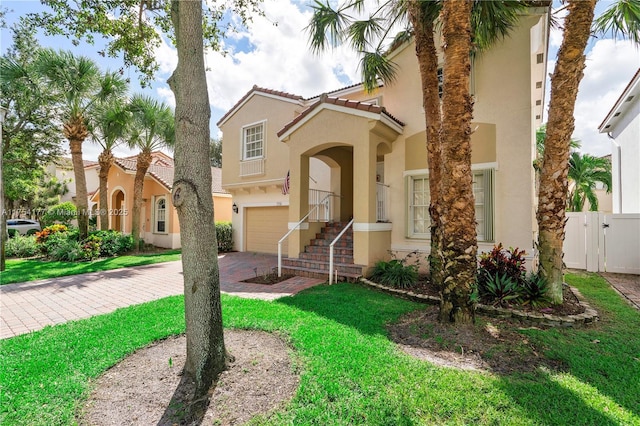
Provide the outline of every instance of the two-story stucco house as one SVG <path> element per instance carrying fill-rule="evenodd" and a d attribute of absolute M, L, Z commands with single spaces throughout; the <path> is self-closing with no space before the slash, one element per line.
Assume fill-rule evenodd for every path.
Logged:
<path fill-rule="evenodd" d="M 234 238 L 236 250 L 277 253 L 279 240 L 290 230 L 294 229 L 284 242 L 285 268 L 298 273 L 308 269 L 327 270 L 326 249 L 320 250 L 315 246 L 325 246 L 353 218 L 353 224 L 346 233 L 334 266 L 338 276 L 362 276 L 377 260 L 388 259 L 390 251 L 399 255 L 415 250 L 428 254 L 430 248 L 428 174 L 424 115 L 418 66 L 413 43 L 408 41 L 390 53 L 398 68 L 397 81 L 367 94 L 361 85 L 354 85 L 309 98 L 255 86 L 217 122 L 223 133 L 223 187 L 233 195 L 238 212 L 233 215 Z M 532 6 L 509 37 L 474 58 L 471 89 L 475 100 L 472 142 L 472 163 L 479 249 L 486 252 L 496 243 L 527 249 L 530 254 L 536 231 L 534 177 L 535 130 L 541 124 L 546 72 L 549 9 Z M 311 216 L 297 225 L 313 209 Z"/>
<path fill-rule="evenodd" d="M 154 151 L 152 155 L 152 162 L 145 177 L 140 223 L 140 237 L 146 243 L 165 248 L 181 248 L 180 231 L 177 211 L 172 203 L 171 191 L 174 178 L 174 165 L 173 158 L 160 151 Z M 109 229 L 119 230 L 124 233 L 132 233 L 132 213 L 135 175 L 136 171 L 136 156 L 123 158 L 116 158 L 109 172 L 107 180 L 109 209 Z M 221 221 L 231 221 L 232 200 L 231 195 L 221 187 L 221 169 L 212 167 L 212 195 L 214 203 L 214 217 L 210 220 Z M 99 209 L 99 189 L 92 194 L 91 202 L 95 204 L 95 209 Z"/>

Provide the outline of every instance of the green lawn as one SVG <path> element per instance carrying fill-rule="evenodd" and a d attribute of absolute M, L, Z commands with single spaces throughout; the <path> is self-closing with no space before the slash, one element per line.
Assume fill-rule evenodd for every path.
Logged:
<path fill-rule="evenodd" d="M 128 255 L 108 258 L 87 262 L 70 262 L 50 261 L 39 259 L 6 259 L 6 269 L 0 275 L 0 285 L 6 284 L 52 278 L 85 273 L 102 271 L 127 267 L 145 265 L 170 261 L 180 260 L 180 250 L 174 250 L 156 254 Z"/>
<path fill-rule="evenodd" d="M 266 418 L 254 419 L 253 424 L 278 425 L 409 425 L 432 424 L 533 425 L 640 425 L 640 313 L 625 304 L 600 277 L 585 275 L 568 278 L 601 313 L 603 321 L 592 327 L 583 329 L 525 330 L 531 341 L 553 347 L 547 355 L 563 361 L 568 370 L 560 373 L 544 371 L 506 376 L 436 367 L 430 363 L 416 360 L 398 351 L 386 337 L 385 324 L 422 306 L 352 284 L 315 287 L 292 297 L 270 302 L 223 296 L 224 321 L 227 327 L 257 329 L 278 332 L 289 340 L 301 363 L 301 381 L 295 397 L 285 408 Z M 110 314 L 48 328 L 37 332 L 1 341 L 0 354 L 0 384 L 2 393 L 0 425 L 74 424 L 74 411 L 90 393 L 91 380 L 131 352 L 155 340 L 184 331 L 183 297 L 172 297 L 141 305 L 122 309 Z"/>

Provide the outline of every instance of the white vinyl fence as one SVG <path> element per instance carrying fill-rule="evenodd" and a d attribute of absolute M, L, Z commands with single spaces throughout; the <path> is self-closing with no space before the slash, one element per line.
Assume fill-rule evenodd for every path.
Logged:
<path fill-rule="evenodd" d="M 578 213 L 567 213 L 566 234 L 563 248 L 565 265 L 569 268 L 580 269 L 585 269 L 590 272 L 609 272 L 633 274 L 640 274 L 640 214 L 607 214 L 596 212 L 580 212 Z"/>

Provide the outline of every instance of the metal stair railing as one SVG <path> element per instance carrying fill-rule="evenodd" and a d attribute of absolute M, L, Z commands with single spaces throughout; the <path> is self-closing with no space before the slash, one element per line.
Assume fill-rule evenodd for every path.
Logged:
<path fill-rule="evenodd" d="M 334 261 L 334 246 L 347 230 L 351 227 L 354 222 L 353 218 L 336 237 L 330 245 L 329 262 L 329 285 L 332 285 L 334 278 L 333 280 L 334 275 L 333 271 Z M 337 269 L 335 273 L 337 281 Z"/>
<path fill-rule="evenodd" d="M 282 277 L 282 243 L 288 238 L 290 234 L 300 226 L 313 212 L 329 198 L 335 195 L 332 194 L 328 194 L 322 201 L 316 205 L 292 228 L 278 241 L 278 277 Z"/>

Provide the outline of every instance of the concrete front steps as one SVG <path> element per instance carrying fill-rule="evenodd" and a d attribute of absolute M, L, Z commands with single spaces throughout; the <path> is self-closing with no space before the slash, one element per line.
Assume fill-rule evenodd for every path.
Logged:
<path fill-rule="evenodd" d="M 283 273 L 307 277 L 329 279 L 329 256 L 331 243 L 347 224 L 339 221 L 326 224 L 311 242 L 299 256 L 299 258 L 283 258 L 282 263 Z M 361 277 L 365 266 L 354 264 L 353 253 L 353 233 L 350 227 L 334 246 L 334 278 L 337 273 L 337 281 L 355 282 Z"/>

